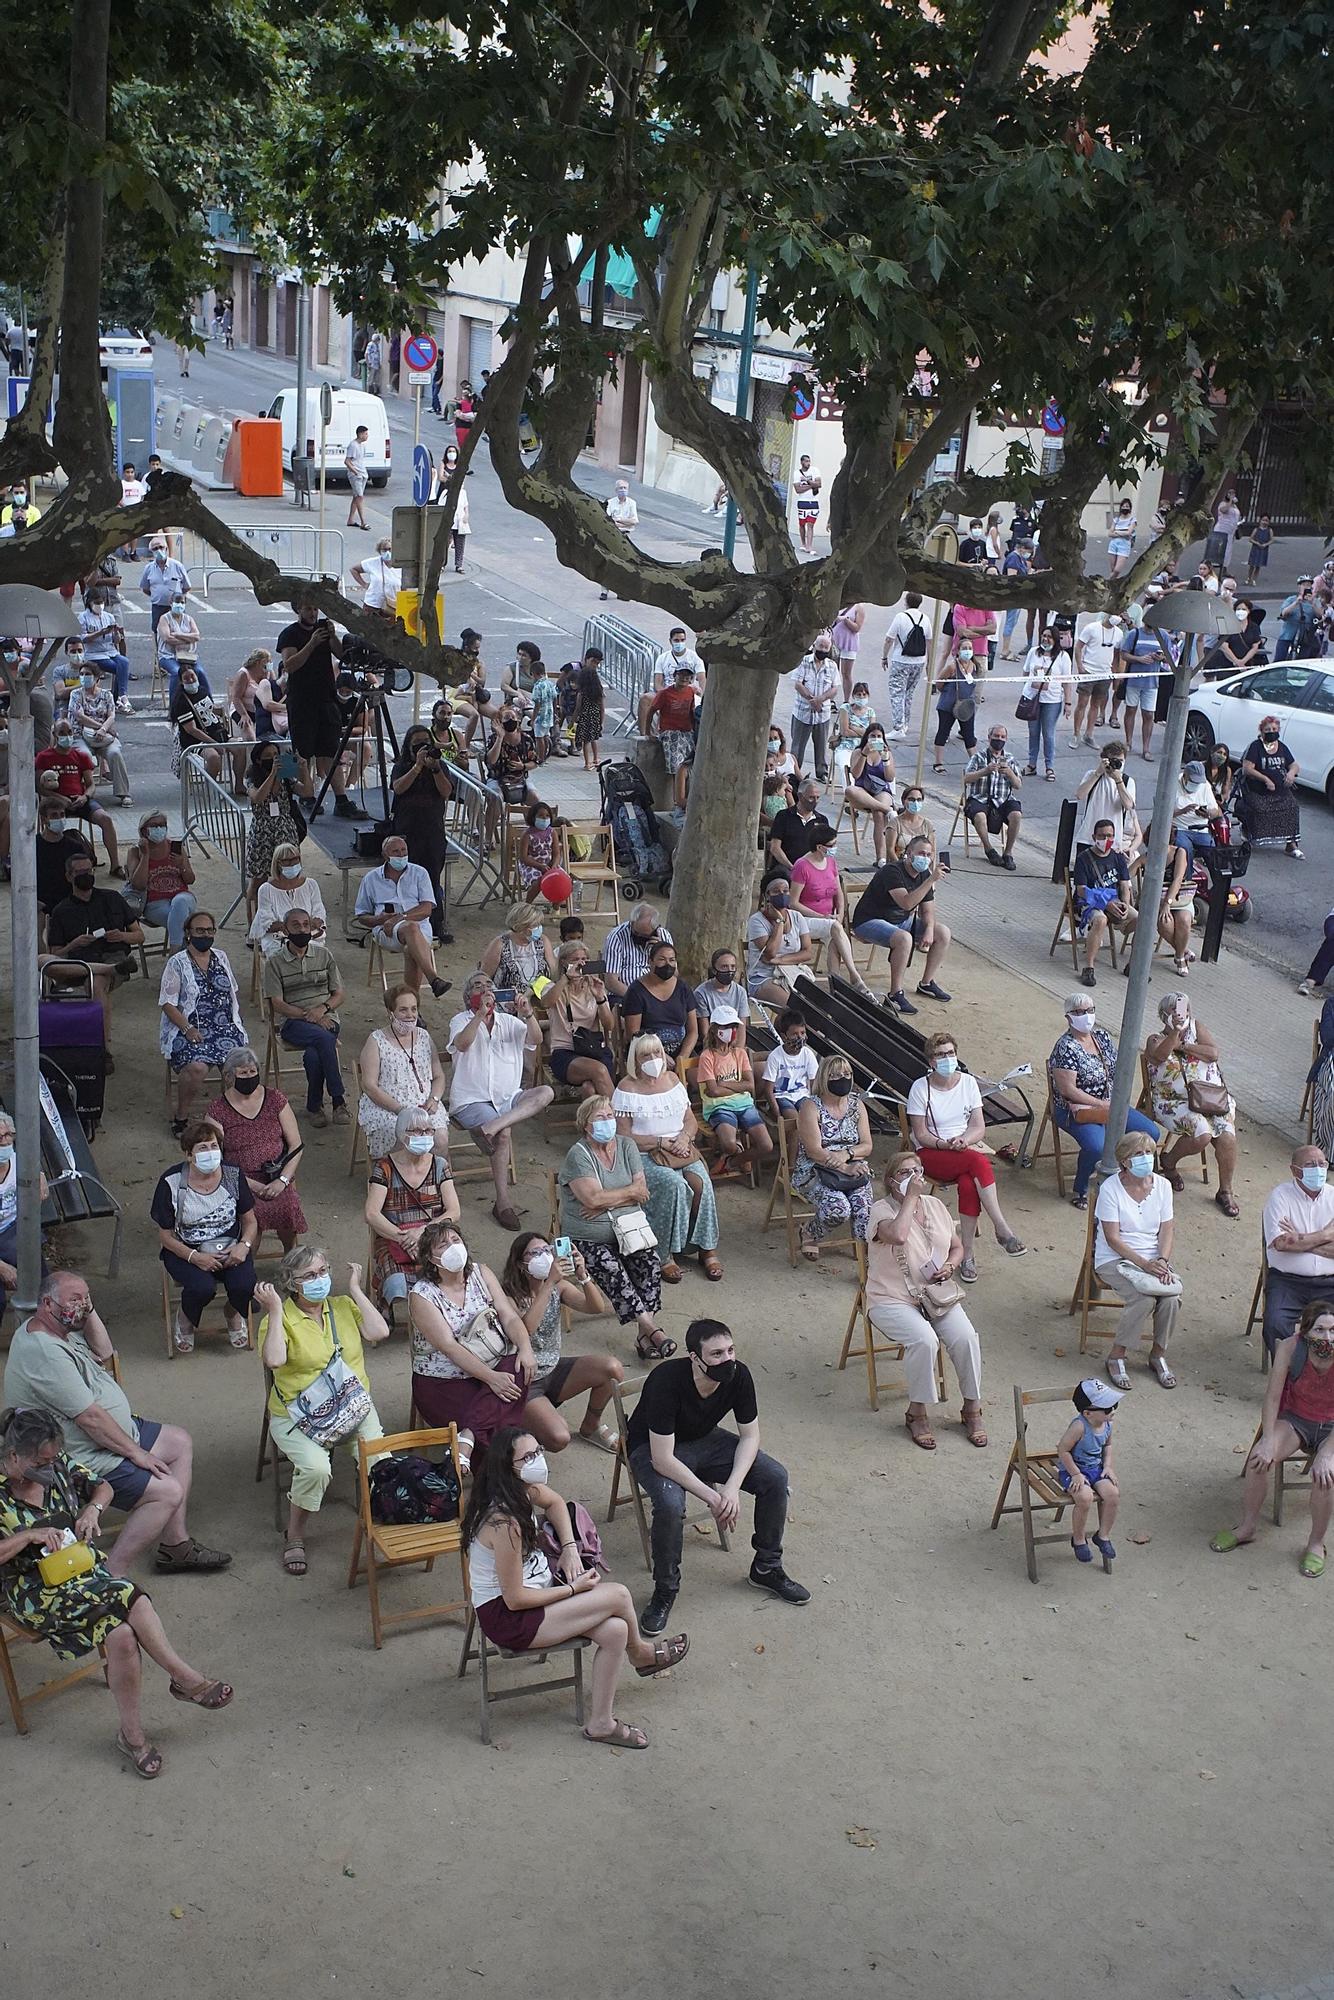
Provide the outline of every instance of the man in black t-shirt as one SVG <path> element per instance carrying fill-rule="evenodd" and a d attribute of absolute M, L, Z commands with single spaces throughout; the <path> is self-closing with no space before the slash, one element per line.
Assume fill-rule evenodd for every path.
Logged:
<path fill-rule="evenodd" d="M 980 567 L 985 563 L 988 553 L 987 543 L 983 531 L 983 523 L 977 519 L 969 521 L 969 533 L 958 542 L 958 560 L 960 564 L 976 567 Z"/>
<path fill-rule="evenodd" d="M 36 853 L 37 900 L 40 908 L 48 913 L 69 894 L 67 864 L 75 856 L 84 856 L 91 865 L 94 861 L 94 852 L 89 842 L 73 829 L 66 817 L 65 801 L 58 797 L 40 801 Z"/>
<path fill-rule="evenodd" d="M 143 942 L 143 928 L 120 894 L 97 887 L 91 856 L 76 854 L 66 863 L 70 895 L 56 904 L 48 916 L 46 939 L 49 953 L 40 960 L 44 970 L 59 981 L 86 967 L 91 971 L 94 995 L 101 1001 L 108 1063 L 110 1069 L 111 996 L 119 979 L 130 976 L 132 949 Z"/>
<path fill-rule="evenodd" d="M 890 988 L 882 1003 L 905 1015 L 918 1012 L 903 990 L 903 980 L 911 955 L 914 933 L 926 955 L 923 975 L 916 988 L 917 994 L 946 1003 L 952 996 L 937 984 L 934 976 L 951 942 L 951 931 L 936 919 L 934 904 L 935 886 L 944 872 L 927 836 L 917 836 L 907 844 L 902 860 L 882 865 L 875 873 L 853 911 L 851 928 L 855 937 L 887 949 L 890 959 Z"/>
<path fill-rule="evenodd" d="M 819 814 L 820 792 L 818 785 L 806 781 L 801 784 L 795 806 L 782 809 L 775 815 L 771 824 L 768 852 L 771 861 L 789 869 L 810 852 L 813 845 L 813 830 Z"/>
<path fill-rule="evenodd" d="M 751 1371 L 736 1361 L 731 1329 L 716 1319 L 696 1319 L 686 1331 L 687 1357 L 660 1363 L 647 1378 L 628 1424 L 630 1465 L 651 1503 L 654 1593 L 639 1622 L 645 1634 L 664 1632 L 678 1591 L 687 1495 L 703 1501 L 721 1530 L 733 1529 L 739 1519 L 742 1490 L 755 1496 L 754 1560 L 747 1577 L 751 1584 L 795 1606 L 809 1602 L 810 1592 L 785 1574 L 781 1563 L 789 1478 L 784 1466 L 760 1451 L 757 1401 Z M 735 1417 L 738 1431 L 718 1427 L 729 1411 Z"/>
<path fill-rule="evenodd" d="M 369 816 L 346 797 L 346 775 L 338 756 L 345 720 L 337 695 L 334 659 L 342 657 L 341 644 L 330 621 L 322 615 L 313 599 L 302 599 L 297 608 L 298 617 L 277 636 L 276 649 L 287 677 L 286 703 L 292 747 L 322 778 L 333 769 L 334 815 L 351 819 L 364 819 Z"/>

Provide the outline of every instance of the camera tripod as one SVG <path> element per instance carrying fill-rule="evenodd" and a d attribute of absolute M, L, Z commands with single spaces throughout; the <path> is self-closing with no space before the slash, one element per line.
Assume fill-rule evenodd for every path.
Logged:
<path fill-rule="evenodd" d="M 386 752 L 386 734 L 394 760 L 399 756 L 399 744 L 392 719 L 384 703 L 385 688 L 363 688 L 357 690 L 329 770 L 322 779 L 309 811 L 309 817 L 313 819 L 321 813 L 334 775 L 364 717 L 369 714 L 373 723 L 376 756 L 382 800 L 381 824 L 387 825 L 392 813 L 392 801 Z M 356 776 L 358 788 L 364 787 L 364 773 L 359 764 Z"/>

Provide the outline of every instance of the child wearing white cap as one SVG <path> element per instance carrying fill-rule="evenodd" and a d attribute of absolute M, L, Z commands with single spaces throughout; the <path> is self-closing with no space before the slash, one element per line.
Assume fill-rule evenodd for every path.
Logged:
<path fill-rule="evenodd" d="M 1086 1378 L 1077 1385 L 1072 1398 L 1077 1415 L 1058 1443 L 1057 1452 L 1059 1481 L 1073 1502 L 1071 1542 L 1078 1561 L 1089 1563 L 1094 1559 L 1087 1535 L 1088 1518 L 1096 1500 L 1099 1530 L 1091 1538 L 1105 1562 L 1114 1559 L 1116 1552 L 1109 1538 L 1121 1497 L 1112 1464 L 1112 1418 L 1123 1394 L 1097 1378 Z"/>

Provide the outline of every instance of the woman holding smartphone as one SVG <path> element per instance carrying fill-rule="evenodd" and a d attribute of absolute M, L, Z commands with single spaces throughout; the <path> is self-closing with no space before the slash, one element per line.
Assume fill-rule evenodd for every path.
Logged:
<path fill-rule="evenodd" d="M 610 1313 L 610 1304 L 590 1277 L 582 1256 L 566 1235 L 551 1240 L 530 1229 L 514 1237 L 500 1283 L 528 1330 L 536 1367 L 524 1413 L 534 1435 L 550 1451 L 561 1451 L 570 1443 L 571 1431 L 557 1407 L 586 1391 L 589 1399 L 577 1435 L 596 1448 L 613 1455 L 617 1448 L 616 1431 L 602 1420 L 615 1386 L 624 1379 L 624 1367 L 614 1356 L 604 1353 L 562 1357 L 562 1330 L 566 1311 L 592 1315 Z"/>

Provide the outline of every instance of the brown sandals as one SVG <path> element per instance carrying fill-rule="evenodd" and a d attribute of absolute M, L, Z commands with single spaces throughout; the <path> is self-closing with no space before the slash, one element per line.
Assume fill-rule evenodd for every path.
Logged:
<path fill-rule="evenodd" d="M 905 1423 L 914 1444 L 926 1451 L 935 1451 L 937 1447 L 936 1441 L 930 1427 L 930 1421 L 924 1412 L 916 1415 L 905 1413 Z"/>
<path fill-rule="evenodd" d="M 637 1676 L 642 1678 L 651 1677 L 676 1665 L 686 1656 L 690 1643 L 687 1635 L 683 1634 L 670 1639 L 660 1640 L 654 1644 L 652 1664 L 635 1668 Z"/>

